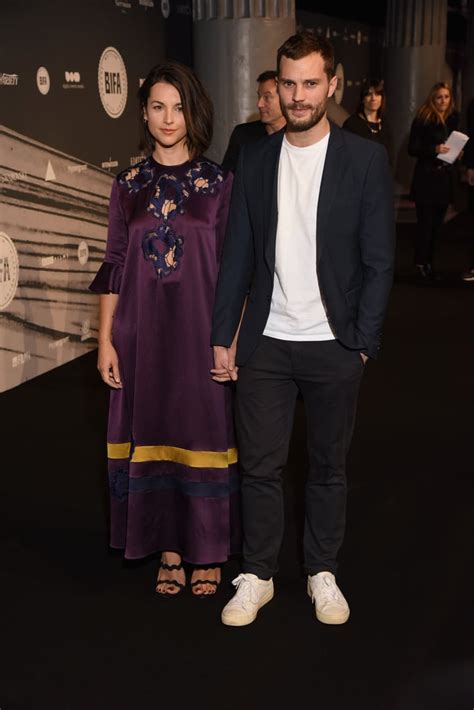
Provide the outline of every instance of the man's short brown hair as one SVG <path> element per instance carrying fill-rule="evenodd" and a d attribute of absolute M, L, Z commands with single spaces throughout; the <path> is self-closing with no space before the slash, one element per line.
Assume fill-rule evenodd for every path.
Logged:
<path fill-rule="evenodd" d="M 324 70 L 329 80 L 333 79 L 334 73 L 335 59 L 333 46 L 328 40 L 323 37 L 316 36 L 312 31 L 304 30 L 288 38 L 280 47 L 277 54 L 277 68 L 278 74 L 280 69 L 280 63 L 283 56 L 293 60 L 297 60 L 305 57 L 312 53 L 316 53 L 320 54 L 324 62 Z"/>

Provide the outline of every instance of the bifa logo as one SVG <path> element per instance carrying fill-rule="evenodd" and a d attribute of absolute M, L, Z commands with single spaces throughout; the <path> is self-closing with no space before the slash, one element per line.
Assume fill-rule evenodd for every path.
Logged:
<path fill-rule="evenodd" d="M 37 87 L 39 91 L 42 95 L 47 95 L 50 89 L 51 84 L 50 77 L 48 70 L 44 67 L 39 67 L 37 71 L 36 77 L 37 83 Z"/>
<path fill-rule="evenodd" d="M 126 106 L 128 90 L 128 85 L 127 74 L 125 64 L 119 52 L 113 47 L 108 47 L 103 52 L 99 60 L 98 73 L 98 85 L 100 97 L 103 107 L 107 114 L 112 118 L 117 118 L 121 116 Z"/>
<path fill-rule="evenodd" d="M 120 77 L 120 74 L 115 72 L 104 72 L 104 80 L 105 90 L 107 94 L 120 94 L 122 93 Z"/>
<path fill-rule="evenodd" d="M 18 286 L 19 270 L 19 261 L 17 252 L 14 244 L 7 234 L 0 232 L 0 310 L 4 309 L 10 304 L 14 297 Z"/>

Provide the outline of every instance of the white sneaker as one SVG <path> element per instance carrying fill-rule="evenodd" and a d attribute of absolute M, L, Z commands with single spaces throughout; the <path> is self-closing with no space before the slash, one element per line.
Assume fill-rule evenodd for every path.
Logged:
<path fill-rule="evenodd" d="M 274 595 L 274 591 L 273 580 L 261 580 L 256 575 L 249 573 L 242 573 L 231 582 L 237 589 L 235 594 L 222 611 L 221 618 L 223 624 L 231 626 L 243 626 L 252 623 L 255 619 L 260 608 L 270 601 Z"/>
<path fill-rule="evenodd" d="M 315 606 L 316 618 L 323 623 L 328 624 L 344 624 L 348 619 L 350 614 L 350 610 L 347 602 L 336 583 L 334 574 L 324 571 L 312 576 L 308 575 L 307 592 Z"/>

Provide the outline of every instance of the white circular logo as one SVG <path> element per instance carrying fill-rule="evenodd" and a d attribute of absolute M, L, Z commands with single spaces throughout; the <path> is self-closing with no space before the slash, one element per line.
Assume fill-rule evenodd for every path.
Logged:
<path fill-rule="evenodd" d="M 13 241 L 4 232 L 0 232 L 0 310 L 4 310 L 10 304 L 14 297 L 17 289 L 19 276 L 19 261 L 17 252 Z"/>
<path fill-rule="evenodd" d="M 335 74 L 337 78 L 337 86 L 334 95 L 335 100 L 338 105 L 341 104 L 343 98 L 344 92 L 344 69 L 342 64 L 338 63 L 336 67 Z"/>
<path fill-rule="evenodd" d="M 50 82 L 50 78 L 48 70 L 44 67 L 38 68 L 36 78 L 38 90 L 39 90 L 41 94 L 45 95 L 49 93 L 51 83 Z"/>
<path fill-rule="evenodd" d="M 104 109 L 111 118 L 119 118 L 123 112 L 126 106 L 128 90 L 128 85 L 126 69 L 124 62 L 119 52 L 113 47 L 107 47 L 103 52 L 99 60 L 98 73 L 98 85 L 101 101 Z"/>
<path fill-rule="evenodd" d="M 170 14 L 170 4 L 169 0 L 161 0 L 161 11 L 164 18 L 164 19 L 168 19 L 168 18 Z"/>
<path fill-rule="evenodd" d="M 87 242 L 83 241 L 81 241 L 78 247 L 77 253 L 77 257 L 80 264 L 83 265 L 87 264 L 89 256 L 89 250 Z"/>

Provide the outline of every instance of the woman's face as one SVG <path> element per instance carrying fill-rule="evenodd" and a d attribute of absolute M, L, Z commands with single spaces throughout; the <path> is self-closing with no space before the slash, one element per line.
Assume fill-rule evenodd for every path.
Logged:
<path fill-rule="evenodd" d="M 444 114 L 448 109 L 450 104 L 451 98 L 451 94 L 449 89 L 443 88 L 437 91 L 434 96 L 433 99 L 434 104 L 439 113 Z"/>
<path fill-rule="evenodd" d="M 375 88 L 371 87 L 368 92 L 363 98 L 363 106 L 366 111 L 377 111 L 381 108 L 382 102 L 382 94 L 376 92 Z"/>
<path fill-rule="evenodd" d="M 187 135 L 187 130 L 182 105 L 181 98 L 178 91 L 173 85 L 163 82 L 159 82 L 154 84 L 151 88 L 146 107 L 144 109 L 144 117 L 147 121 L 149 130 L 151 134 L 158 144 L 165 148 L 171 148 L 184 141 Z"/>

